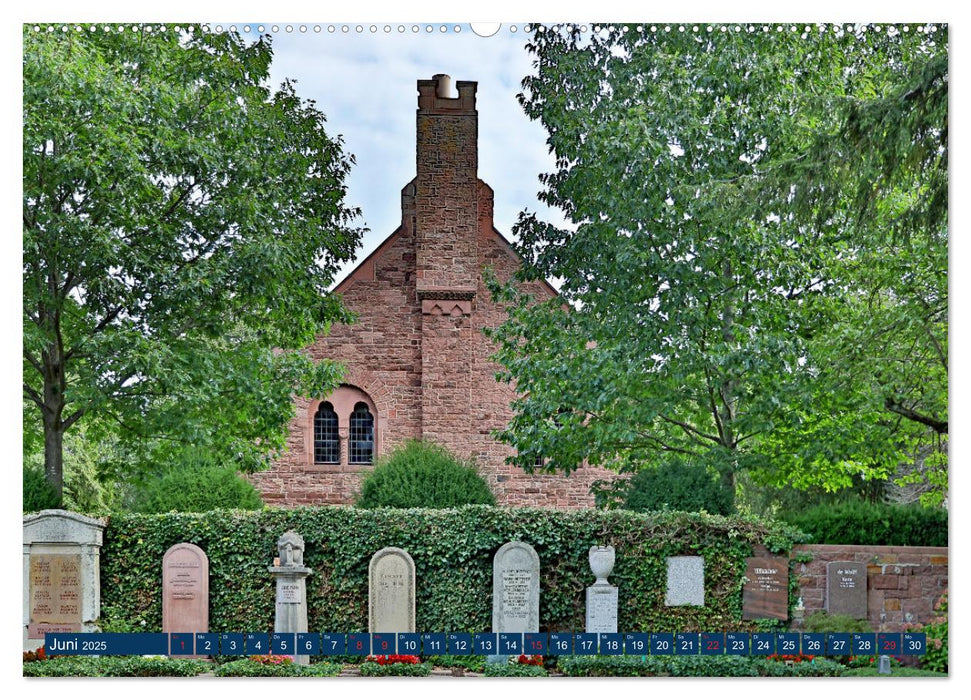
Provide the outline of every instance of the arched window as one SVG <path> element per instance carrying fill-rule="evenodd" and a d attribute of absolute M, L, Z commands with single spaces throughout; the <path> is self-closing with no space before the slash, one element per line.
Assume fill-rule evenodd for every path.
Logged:
<path fill-rule="evenodd" d="M 349 464 L 369 464 L 373 462 L 374 448 L 374 419 L 366 403 L 357 402 L 349 419 Z"/>
<path fill-rule="evenodd" d="M 314 417 L 314 463 L 340 464 L 340 446 L 338 428 L 338 416 L 330 402 L 322 402 L 319 407 Z"/>

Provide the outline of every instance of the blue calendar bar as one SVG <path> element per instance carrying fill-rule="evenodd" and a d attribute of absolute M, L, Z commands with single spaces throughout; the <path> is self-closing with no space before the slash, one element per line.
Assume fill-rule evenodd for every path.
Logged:
<path fill-rule="evenodd" d="M 354 656 L 366 656 L 371 654 L 371 641 L 370 634 L 366 633 L 349 633 L 347 636 L 347 654 Z"/>
<path fill-rule="evenodd" d="M 473 635 L 474 645 L 474 653 L 477 655 L 496 655 L 498 651 L 497 633 L 477 633 Z"/>
<path fill-rule="evenodd" d="M 422 650 L 421 635 L 416 633 L 398 633 L 397 638 L 397 645 L 398 653 L 404 655 L 411 655 L 416 656 L 420 655 Z"/>
<path fill-rule="evenodd" d="M 297 653 L 303 655 L 320 655 L 321 639 L 319 633 L 297 633 L 296 637 Z"/>
<path fill-rule="evenodd" d="M 330 656 L 342 656 L 346 654 L 346 635 L 338 633 L 321 633 L 321 655 Z"/>
<path fill-rule="evenodd" d="M 273 654 L 293 655 L 356 656 L 402 654 L 428 656 L 444 654 L 463 655 L 624 655 L 749 655 L 760 656 L 802 654 L 813 656 L 888 655 L 922 655 L 926 653 L 926 634 L 917 632 L 889 633 L 708 632 L 600 633 L 541 632 L 535 633 L 348 633 L 179 633 L 46 633 L 44 646 L 49 655 L 110 655 L 233 656 Z"/>
<path fill-rule="evenodd" d="M 47 654 L 69 655 L 167 655 L 169 648 L 169 634 L 165 633 L 46 633 L 44 647 Z"/>
<path fill-rule="evenodd" d="M 392 655 L 396 653 L 396 641 L 394 633 L 372 633 L 371 640 L 372 653 L 376 655 Z"/>
<path fill-rule="evenodd" d="M 625 653 L 629 655 L 647 655 L 650 651 L 650 635 L 646 633 L 628 633 L 624 635 Z"/>
<path fill-rule="evenodd" d="M 473 651 L 473 642 L 472 635 L 468 633 L 450 633 L 447 635 L 448 649 L 448 653 L 452 655 L 471 655 Z"/>
<path fill-rule="evenodd" d="M 750 638 L 748 633 L 728 632 L 725 636 L 725 653 L 728 655 L 749 655 L 750 651 L 749 646 Z"/>
<path fill-rule="evenodd" d="M 215 633 L 196 633 L 195 638 L 195 642 L 196 654 L 206 656 L 215 656 L 219 654 L 219 635 Z"/>

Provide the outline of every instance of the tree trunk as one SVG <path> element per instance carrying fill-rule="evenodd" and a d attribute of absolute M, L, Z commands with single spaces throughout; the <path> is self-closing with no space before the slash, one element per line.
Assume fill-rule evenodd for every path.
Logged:
<path fill-rule="evenodd" d="M 65 401 L 66 378 L 60 342 L 51 345 L 43 355 L 44 373 L 44 391 L 41 409 L 43 419 L 45 448 L 45 474 L 47 481 L 55 488 L 59 499 L 63 492 L 63 437 L 66 427 L 62 421 Z"/>
<path fill-rule="evenodd" d="M 45 415 L 44 426 L 45 464 L 45 475 L 47 480 L 56 490 L 58 497 L 62 498 L 63 488 L 63 440 L 64 430 L 59 417 L 53 422 L 47 420 Z"/>

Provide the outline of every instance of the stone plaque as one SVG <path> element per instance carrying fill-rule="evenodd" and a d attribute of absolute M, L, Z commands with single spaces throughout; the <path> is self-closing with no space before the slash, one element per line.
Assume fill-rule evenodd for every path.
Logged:
<path fill-rule="evenodd" d="M 66 631 L 80 631 L 82 622 L 81 599 L 81 556 L 77 554 L 36 554 L 31 556 L 29 566 L 30 622 L 39 632 L 38 623 L 46 623 L 60 628 L 66 625 L 72 628 Z"/>
<path fill-rule="evenodd" d="M 746 559 L 746 581 L 743 586 L 743 619 L 769 619 L 788 620 L 788 584 L 789 562 L 786 557 L 751 557 Z"/>
<path fill-rule="evenodd" d="M 179 543 L 168 549 L 163 558 L 162 615 L 162 632 L 209 632 L 209 565 L 207 555 L 196 545 L 189 543 Z"/>
<path fill-rule="evenodd" d="M 497 551 L 494 560 L 493 599 L 493 632 L 539 632 L 540 561 L 538 555 L 530 545 L 522 542 L 508 542 Z"/>
<path fill-rule="evenodd" d="M 415 565 L 410 555 L 403 548 L 387 547 L 374 554 L 369 565 L 369 632 L 412 633 L 416 631 L 415 622 Z"/>
<path fill-rule="evenodd" d="M 586 589 L 586 633 L 596 632 L 617 633 L 618 605 L 618 588 L 613 585 L 592 585 Z"/>
<path fill-rule="evenodd" d="M 867 619 L 867 568 L 865 563 L 848 561 L 838 561 L 827 564 L 826 603 L 826 612 L 833 614 L 841 614 L 860 619 Z"/>
<path fill-rule="evenodd" d="M 667 584 L 665 600 L 665 606 L 676 606 L 689 605 L 704 606 L 704 558 L 699 556 L 678 556 L 667 558 Z"/>

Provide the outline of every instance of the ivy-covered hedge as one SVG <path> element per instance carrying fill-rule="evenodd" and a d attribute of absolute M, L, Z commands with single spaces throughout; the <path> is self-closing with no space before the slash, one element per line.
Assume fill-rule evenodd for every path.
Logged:
<path fill-rule="evenodd" d="M 541 562 L 540 622 L 542 630 L 583 630 L 585 588 L 593 583 L 587 552 L 595 544 L 613 545 L 617 553 L 611 582 L 621 588 L 618 626 L 621 630 L 756 630 L 761 624 L 741 620 L 741 590 L 746 558 L 762 547 L 773 553 L 786 554 L 802 534 L 783 524 L 682 512 L 640 514 L 623 511 L 565 511 L 473 505 L 454 509 L 359 509 L 338 506 L 213 512 L 201 514 L 121 515 L 112 517 L 106 529 L 101 557 L 102 623 L 112 630 L 158 631 L 161 627 L 162 557 L 170 546 L 187 540 L 206 551 L 210 564 L 210 631 L 272 631 L 274 619 L 274 584 L 268 569 L 277 553 L 276 541 L 286 530 L 297 530 L 307 543 L 303 562 L 314 571 L 307 581 L 310 630 L 340 632 L 368 631 L 368 565 L 372 555 L 384 546 L 401 547 L 410 553 L 416 564 L 416 621 L 419 631 L 486 631 L 492 627 L 492 555 L 506 542 L 519 539 L 535 547 Z M 705 558 L 705 607 L 665 607 L 666 556 L 699 555 Z M 797 583 L 792 576 L 790 593 Z"/>
<path fill-rule="evenodd" d="M 913 505 L 876 504 L 856 502 L 851 503 L 817 506 L 797 513 L 783 513 L 779 518 L 808 534 L 812 542 L 822 544 L 907 546 L 948 546 L 948 511 L 941 508 L 931 508 Z"/>

